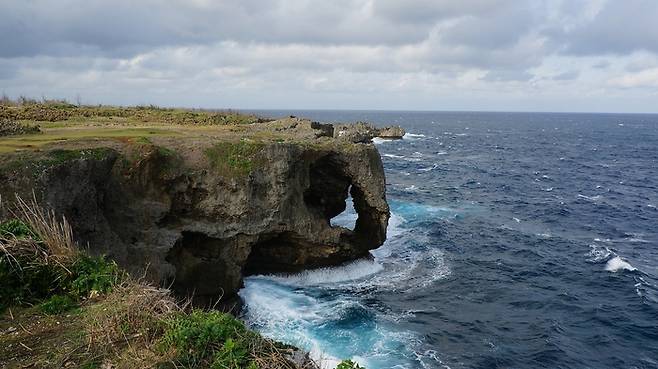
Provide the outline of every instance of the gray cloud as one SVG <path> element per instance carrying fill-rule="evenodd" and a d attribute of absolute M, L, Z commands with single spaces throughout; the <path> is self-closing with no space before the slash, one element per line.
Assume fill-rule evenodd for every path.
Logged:
<path fill-rule="evenodd" d="M 346 0 L 324 1 L 302 0 L 144 0 L 140 1 L 62 0 L 55 3 L 46 0 L 0 1 L 0 87 L 14 94 L 83 95 L 125 103 L 143 96 L 152 96 L 157 102 L 178 102 L 183 95 L 191 101 L 225 101 L 239 105 L 268 100 L 266 96 L 290 96 L 309 105 L 344 101 L 336 96 L 348 96 L 347 104 L 376 94 L 383 107 L 394 101 L 423 102 L 430 95 L 463 102 L 470 99 L 453 97 L 456 91 L 483 93 L 481 101 L 493 101 L 503 91 L 545 91 L 574 82 L 571 93 L 601 99 L 600 91 L 621 86 L 627 92 L 635 86 L 654 86 L 654 69 L 658 64 L 658 28 L 652 24 L 658 17 L 658 3 L 653 0 L 537 0 L 525 2 L 510 0 Z"/>
<path fill-rule="evenodd" d="M 616 1 L 608 1 L 590 22 L 586 22 L 569 30 L 551 30 L 549 33 L 564 45 L 564 52 L 568 54 L 581 55 L 624 54 L 640 51 L 658 52 L 658 28 L 656 24 L 658 17 L 658 2 L 654 0 L 634 0 Z"/>

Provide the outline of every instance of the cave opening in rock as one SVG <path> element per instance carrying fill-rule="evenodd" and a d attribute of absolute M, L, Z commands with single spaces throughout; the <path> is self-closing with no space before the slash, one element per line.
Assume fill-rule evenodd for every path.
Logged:
<path fill-rule="evenodd" d="M 346 199 L 344 200 L 345 204 L 345 210 L 337 215 L 330 219 L 330 225 L 333 227 L 342 227 L 353 231 L 357 222 L 358 214 L 355 208 L 353 199 L 352 198 L 351 191 L 348 190 L 348 194 Z"/>
<path fill-rule="evenodd" d="M 175 278 L 170 281 L 172 291 L 179 296 L 192 296 L 200 302 L 206 299 L 210 301 L 215 300 L 223 295 L 223 291 L 231 291 L 237 289 L 240 283 L 239 267 L 232 266 L 230 262 L 235 241 L 231 239 L 226 240 L 214 238 L 198 232 L 183 231 L 180 238 L 166 256 L 166 261 L 175 266 Z"/>
<path fill-rule="evenodd" d="M 344 171 L 346 164 L 337 157 L 333 155 L 328 155 L 319 159 L 310 166 L 310 184 L 304 195 L 305 202 L 310 209 L 316 211 L 320 217 L 324 218 L 328 225 L 334 227 L 338 226 L 353 230 L 359 216 L 359 211 L 356 205 L 360 199 L 353 198 L 354 194 L 360 194 L 360 192 L 355 190 L 350 177 Z"/>

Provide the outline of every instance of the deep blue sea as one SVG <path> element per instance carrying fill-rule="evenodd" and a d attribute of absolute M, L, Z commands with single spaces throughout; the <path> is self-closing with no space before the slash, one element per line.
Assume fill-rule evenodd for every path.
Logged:
<path fill-rule="evenodd" d="M 325 122 L 369 121 L 379 125 L 398 124 L 409 133 L 400 141 L 377 141 L 387 175 L 387 196 L 392 212 L 386 244 L 372 253 L 374 258 L 331 269 L 311 271 L 291 276 L 249 276 L 241 293 L 246 303 L 245 317 L 250 325 L 266 335 L 306 348 L 331 368 L 337 358 L 352 358 L 368 368 L 658 368 L 658 115 L 449 112 L 287 111 L 261 112 L 269 117 L 293 114 Z M 332 220 L 335 224 L 350 226 L 356 218 L 352 209 Z"/>

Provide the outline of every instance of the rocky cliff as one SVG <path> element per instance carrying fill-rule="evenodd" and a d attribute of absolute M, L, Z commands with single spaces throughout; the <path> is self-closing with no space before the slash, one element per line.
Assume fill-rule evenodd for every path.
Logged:
<path fill-rule="evenodd" d="M 379 153 L 373 144 L 348 142 L 333 139 L 333 127 L 293 118 L 232 129 L 187 131 L 184 135 L 154 135 L 147 138 L 120 137 L 62 141 L 40 149 L 0 154 L 0 192 L 6 209 L 10 208 L 14 193 L 30 197 L 33 190 L 41 203 L 68 217 L 81 245 L 88 245 L 90 252 L 107 255 L 129 270 L 138 273 L 146 270 L 147 278 L 166 284 L 181 295 L 193 295 L 197 304 L 209 304 L 221 297 L 227 302 L 235 297 L 245 275 L 276 272 L 289 272 L 337 264 L 364 256 L 384 242 L 389 213 L 385 197 L 385 179 Z M 344 211 L 348 194 L 352 196 L 358 218 L 354 230 L 330 225 L 330 219 Z"/>

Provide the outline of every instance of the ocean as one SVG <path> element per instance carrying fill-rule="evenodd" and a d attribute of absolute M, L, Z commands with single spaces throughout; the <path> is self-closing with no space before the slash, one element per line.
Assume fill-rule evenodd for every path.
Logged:
<path fill-rule="evenodd" d="M 400 141 L 375 140 L 382 157 L 387 179 L 387 197 L 392 212 L 386 244 L 372 252 L 373 258 L 337 267 L 284 276 L 251 276 L 240 293 L 245 302 L 244 318 L 251 327 L 268 336 L 306 349 L 332 369 L 338 359 L 351 358 L 368 368 L 658 368 L 658 115 L 537 113 L 333 111 L 259 111 L 262 115 L 276 117 L 291 114 L 325 122 L 369 121 L 377 125 L 400 125 L 409 133 Z M 348 210 L 331 221 L 337 224 L 352 227 L 356 215 L 349 205 Z"/>

